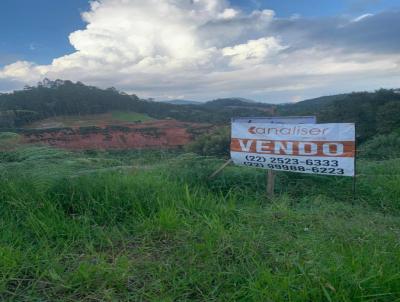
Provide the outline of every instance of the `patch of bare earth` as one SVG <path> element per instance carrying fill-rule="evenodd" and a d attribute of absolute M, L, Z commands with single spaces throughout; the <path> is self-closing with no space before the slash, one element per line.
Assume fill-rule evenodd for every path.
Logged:
<path fill-rule="evenodd" d="M 22 133 L 24 142 L 31 144 L 43 143 L 52 146 L 74 150 L 107 149 L 140 149 L 163 148 L 165 149 L 181 147 L 192 141 L 198 135 L 207 132 L 212 128 L 213 125 L 181 122 L 174 120 L 159 120 L 139 123 L 134 124 L 104 125 L 85 127 L 77 127 L 42 129 L 28 129 Z"/>

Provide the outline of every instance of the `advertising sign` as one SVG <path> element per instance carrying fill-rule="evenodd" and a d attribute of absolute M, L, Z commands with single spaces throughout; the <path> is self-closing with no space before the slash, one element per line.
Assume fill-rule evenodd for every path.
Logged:
<path fill-rule="evenodd" d="M 355 124 L 347 123 L 315 124 L 268 123 L 252 122 L 248 123 L 234 119 L 232 123 L 231 144 L 231 158 L 235 164 L 240 165 L 282 171 L 339 176 L 354 176 L 355 142 Z"/>

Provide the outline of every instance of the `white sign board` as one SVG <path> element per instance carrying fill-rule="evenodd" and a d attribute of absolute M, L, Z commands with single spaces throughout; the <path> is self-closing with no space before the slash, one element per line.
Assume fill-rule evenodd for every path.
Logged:
<path fill-rule="evenodd" d="M 319 124 L 296 124 L 260 123 L 256 122 L 246 123 L 233 120 L 231 138 L 231 158 L 235 164 L 274 170 L 304 173 L 341 176 L 354 176 L 355 140 L 355 124 L 345 123 Z"/>

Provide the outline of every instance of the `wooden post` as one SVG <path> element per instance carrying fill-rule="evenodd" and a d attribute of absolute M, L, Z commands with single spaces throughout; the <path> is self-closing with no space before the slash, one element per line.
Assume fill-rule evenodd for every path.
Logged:
<path fill-rule="evenodd" d="M 352 203 L 355 204 L 356 198 L 356 190 L 357 172 L 357 141 L 355 141 L 354 159 L 354 168 L 353 185 L 353 189 L 352 187 L 353 193 L 353 199 Z"/>
<path fill-rule="evenodd" d="M 267 196 L 269 199 L 273 199 L 274 198 L 275 184 L 275 172 L 272 170 L 268 170 L 267 175 Z"/>

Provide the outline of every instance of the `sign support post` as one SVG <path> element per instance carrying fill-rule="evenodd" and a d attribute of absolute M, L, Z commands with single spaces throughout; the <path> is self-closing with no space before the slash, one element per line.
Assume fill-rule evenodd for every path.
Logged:
<path fill-rule="evenodd" d="M 275 172 L 272 170 L 267 170 L 267 196 L 269 199 L 273 199 L 274 198 L 275 184 Z"/>
<path fill-rule="evenodd" d="M 354 154 L 354 168 L 353 185 L 353 204 L 355 204 L 356 196 L 356 189 L 357 167 L 357 142 L 355 139 Z"/>
<path fill-rule="evenodd" d="M 218 175 L 220 172 L 232 162 L 234 161 L 231 159 L 229 159 L 229 160 L 225 162 L 225 163 L 209 176 L 209 179 L 211 179 Z"/>

